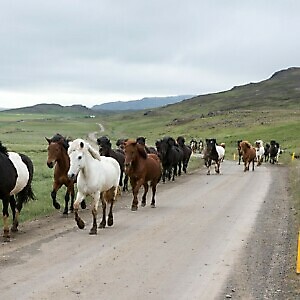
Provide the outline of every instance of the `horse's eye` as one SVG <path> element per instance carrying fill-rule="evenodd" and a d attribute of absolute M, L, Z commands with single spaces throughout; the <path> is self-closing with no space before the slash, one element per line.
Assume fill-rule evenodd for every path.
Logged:
<path fill-rule="evenodd" d="M 80 156 L 79 155 L 78 160 L 81 160 L 82 158 L 82 156 Z"/>

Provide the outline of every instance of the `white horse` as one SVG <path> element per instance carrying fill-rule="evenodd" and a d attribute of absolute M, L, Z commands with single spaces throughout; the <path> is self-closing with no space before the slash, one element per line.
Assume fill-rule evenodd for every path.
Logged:
<path fill-rule="evenodd" d="M 262 163 L 265 151 L 264 149 L 263 142 L 262 140 L 258 140 L 255 142 L 256 148 L 255 146 L 256 150 L 256 154 L 257 166 L 261 165 L 261 163 Z"/>
<path fill-rule="evenodd" d="M 75 219 L 79 228 L 83 229 L 85 225 L 84 221 L 78 215 L 79 204 L 84 200 L 87 195 L 91 196 L 93 200 L 92 204 L 93 224 L 89 234 L 97 234 L 97 211 L 100 198 L 102 203 L 103 216 L 99 228 L 104 228 L 106 225 L 106 204 L 110 202 L 110 206 L 107 223 L 109 227 L 113 225 L 113 215 L 112 210 L 114 202 L 118 192 L 120 173 L 120 168 L 118 163 L 114 158 L 108 157 L 100 156 L 99 152 L 92 148 L 89 143 L 82 139 L 77 139 L 69 143 L 68 154 L 70 158 L 70 167 L 68 172 L 68 176 L 74 179 L 77 175 L 77 192 L 76 199 L 74 203 L 74 207 Z"/>

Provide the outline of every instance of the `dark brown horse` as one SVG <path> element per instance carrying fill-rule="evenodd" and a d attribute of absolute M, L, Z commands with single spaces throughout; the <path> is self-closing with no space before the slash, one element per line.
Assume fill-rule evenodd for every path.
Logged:
<path fill-rule="evenodd" d="M 240 145 L 240 144 L 242 141 L 243 140 L 239 140 L 237 141 L 237 145 L 238 159 L 238 164 L 240 165 L 241 164 L 242 156 L 242 151 Z"/>
<path fill-rule="evenodd" d="M 117 150 L 112 149 L 112 146 L 110 140 L 107 136 L 101 136 L 101 137 L 97 139 L 97 143 L 99 146 L 99 151 L 100 155 L 114 158 L 118 163 L 120 167 L 121 172 L 120 174 L 119 187 L 123 187 L 123 191 L 128 191 L 128 177 L 125 173 L 124 179 L 123 181 L 123 177 L 125 168 L 125 155 L 124 150 L 118 148 Z"/>
<path fill-rule="evenodd" d="M 254 164 L 256 157 L 256 149 L 247 141 L 242 141 L 241 143 L 240 141 L 240 146 L 244 163 L 244 172 L 249 171 L 249 167 L 251 162 L 252 162 L 252 171 L 254 171 Z"/>
<path fill-rule="evenodd" d="M 155 199 L 156 189 L 157 185 L 161 178 L 162 170 L 160 160 L 156 154 L 147 154 L 145 150 L 143 145 L 138 144 L 135 140 L 128 140 L 125 145 L 125 172 L 129 177 L 132 188 L 133 198 L 131 210 L 136 211 L 138 207 L 138 198 L 137 198 L 139 190 L 142 185 L 144 186 L 144 193 L 142 197 L 141 205 L 144 206 L 146 205 L 146 197 L 149 187 L 148 182 L 152 183 L 151 184 L 152 190 L 152 196 L 151 207 L 155 207 Z"/>
<path fill-rule="evenodd" d="M 70 166 L 70 160 L 67 152 L 68 146 L 69 148 L 68 140 L 60 134 L 57 134 L 50 139 L 46 138 L 48 145 L 48 152 L 47 165 L 50 169 L 54 167 L 54 175 L 53 188 L 51 194 L 53 205 L 56 209 L 60 209 L 60 205 L 56 199 L 57 192 L 63 185 L 67 187 L 67 190 L 65 196 L 65 206 L 63 214 L 68 214 L 69 204 L 70 198 L 71 196 L 70 211 L 73 212 L 73 207 L 75 195 L 74 190 L 74 180 L 70 179 L 67 174 Z M 80 207 L 85 208 L 86 207 L 85 202 Z"/>

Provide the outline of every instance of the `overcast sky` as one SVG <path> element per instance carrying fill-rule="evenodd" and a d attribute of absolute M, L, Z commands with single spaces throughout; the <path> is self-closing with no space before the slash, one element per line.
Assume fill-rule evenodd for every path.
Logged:
<path fill-rule="evenodd" d="M 151 96 L 165 96 L 187 94 L 204 94 L 227 90 L 235 86 L 268 79 L 274 72 L 293 66 L 299 66 L 300 58 L 300 1 L 296 0 L 182 0 L 53 0 L 49 1 L 33 0 L 0 0 L 0 107 L 17 107 L 28 106 L 40 103 L 57 103 L 63 105 L 82 104 L 89 107 L 106 102 L 121 100 L 133 100 Z"/>

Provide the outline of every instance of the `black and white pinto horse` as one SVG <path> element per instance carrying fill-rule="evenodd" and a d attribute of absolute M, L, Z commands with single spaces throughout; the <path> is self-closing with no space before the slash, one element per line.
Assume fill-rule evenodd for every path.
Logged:
<path fill-rule="evenodd" d="M 211 139 L 206 139 L 206 146 L 204 150 L 204 155 L 205 165 L 207 168 L 207 175 L 210 175 L 210 168 L 213 160 L 215 163 L 215 169 L 216 173 L 220 174 L 220 165 L 224 158 L 225 154 L 225 148 L 221 146 L 217 145 L 216 140 L 215 138 L 209 138 Z"/>
<path fill-rule="evenodd" d="M 270 159 L 270 163 L 275 164 L 273 163 L 278 163 L 279 156 L 280 152 L 280 148 L 279 143 L 274 140 L 271 140 L 270 143 L 270 154 L 269 152 Z"/>
<path fill-rule="evenodd" d="M 192 150 L 190 146 L 185 145 L 185 140 L 183 136 L 179 136 L 177 139 L 177 143 L 180 148 L 181 148 L 183 152 L 183 156 L 182 167 L 184 173 L 188 172 L 187 171 L 188 164 L 192 153 Z"/>
<path fill-rule="evenodd" d="M 183 152 L 181 148 L 176 145 L 174 138 L 167 136 L 162 139 L 156 142 L 156 147 L 159 155 L 160 161 L 161 159 L 163 169 L 162 180 L 165 184 L 166 177 L 170 180 L 174 181 L 175 180 L 175 176 L 180 176 L 181 174 L 181 167 L 183 159 Z"/>
<path fill-rule="evenodd" d="M 107 136 L 103 136 L 97 139 L 97 143 L 99 147 L 99 151 L 100 155 L 114 158 L 119 164 L 121 173 L 120 174 L 119 187 L 123 187 L 123 191 L 128 191 L 128 175 L 124 174 L 125 170 L 125 154 L 123 150 L 118 148 L 117 150 L 112 149 L 112 146 L 110 140 Z M 123 176 L 124 176 L 124 180 L 123 181 Z"/>
<path fill-rule="evenodd" d="M 18 229 L 18 218 L 24 203 L 25 203 L 30 199 L 35 199 L 35 197 L 31 185 L 32 182 L 34 169 L 33 164 L 29 157 L 23 154 L 19 154 L 14 152 L 8 152 L 6 147 L 0 142 L 0 172 L 1 176 L 0 185 L 0 199 L 2 199 L 3 205 L 3 228 L 4 226 L 3 237 L 9 242 L 10 236 L 8 221 L 9 214 L 8 211 L 8 207 L 10 203 L 13 216 L 13 224 L 10 231 L 16 232 Z"/>

